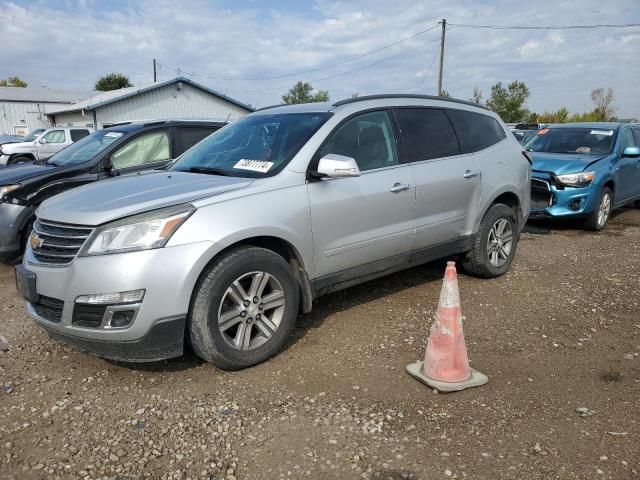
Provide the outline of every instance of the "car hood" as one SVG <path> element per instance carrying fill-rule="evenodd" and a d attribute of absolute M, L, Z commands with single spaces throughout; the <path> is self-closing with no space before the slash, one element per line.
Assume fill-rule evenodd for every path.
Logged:
<path fill-rule="evenodd" d="M 34 141 L 27 142 L 23 142 L 17 141 L 19 142 L 13 142 L 5 144 L 7 148 L 14 149 L 25 147 L 29 147 L 34 145 Z"/>
<path fill-rule="evenodd" d="M 530 152 L 533 159 L 532 170 L 539 171 L 552 172 L 557 175 L 580 172 L 592 163 L 606 157 L 608 155 L 596 154 L 567 154 L 539 152 Z"/>
<path fill-rule="evenodd" d="M 37 164 L 30 162 L 2 168 L 0 170 L 0 185 L 8 185 L 18 183 L 27 179 L 41 175 L 57 168 L 57 167 L 49 165 Z"/>
<path fill-rule="evenodd" d="M 53 197 L 42 204 L 37 213 L 38 217 L 57 222 L 86 225 L 97 225 L 134 214 L 169 206 L 185 203 L 239 189 L 252 183 L 252 179 L 181 172 L 149 172 L 125 176 L 98 182 L 71 190 Z"/>

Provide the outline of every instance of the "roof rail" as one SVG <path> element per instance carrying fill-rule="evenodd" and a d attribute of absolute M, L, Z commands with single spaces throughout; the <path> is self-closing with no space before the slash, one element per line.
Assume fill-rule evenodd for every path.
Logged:
<path fill-rule="evenodd" d="M 333 107 L 354 103 L 361 101 L 383 99 L 404 98 L 421 99 L 445 101 L 467 105 L 489 110 L 487 107 L 468 101 L 456 99 L 448 97 L 443 97 L 430 95 L 408 94 L 375 94 L 377 95 L 358 96 L 360 97 L 350 98 L 338 101 L 332 104 Z"/>
<path fill-rule="evenodd" d="M 267 106 L 254 110 L 254 112 L 257 112 L 265 110 L 283 106 L 287 105 L 289 104 L 283 103 L 279 104 L 276 104 Z"/>

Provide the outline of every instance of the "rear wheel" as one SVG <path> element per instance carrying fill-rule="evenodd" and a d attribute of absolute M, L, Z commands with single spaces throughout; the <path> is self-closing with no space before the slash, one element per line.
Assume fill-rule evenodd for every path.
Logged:
<path fill-rule="evenodd" d="M 299 305 L 299 288 L 287 262 L 280 256 L 269 250 L 256 247 L 244 247 L 225 254 L 205 271 L 196 289 L 189 318 L 189 331 L 190 343 L 198 356 L 225 370 L 237 370 L 261 363 L 279 352 L 291 334 L 297 317 Z"/>
<path fill-rule="evenodd" d="M 519 234 L 519 228 L 516 215 L 513 209 L 503 204 L 494 204 L 487 211 L 481 222 L 473 249 L 466 254 L 462 263 L 464 270 L 473 275 L 484 278 L 492 278 L 500 276 L 508 270 L 515 255 Z"/>
<path fill-rule="evenodd" d="M 601 230 L 606 226 L 613 208 L 613 194 L 611 189 L 607 187 L 603 187 L 602 191 L 601 191 L 599 200 L 597 205 L 590 217 L 585 224 L 584 227 L 589 230 L 597 231 Z"/>

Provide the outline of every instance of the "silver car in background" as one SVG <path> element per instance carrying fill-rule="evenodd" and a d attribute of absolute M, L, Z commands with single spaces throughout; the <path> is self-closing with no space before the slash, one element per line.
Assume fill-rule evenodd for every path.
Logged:
<path fill-rule="evenodd" d="M 505 274 L 514 257 L 520 233 L 529 213 L 530 161 L 510 132 L 495 114 L 474 104 L 435 97 L 400 95 L 379 95 L 328 103 L 281 106 L 256 111 L 213 134 L 180 156 L 167 170 L 121 177 L 68 191 L 41 204 L 22 266 L 17 266 L 17 289 L 28 302 L 28 313 L 51 335 L 90 353 L 116 360 L 152 361 L 181 355 L 187 341 L 198 356 L 224 369 L 242 369 L 270 358 L 285 345 L 299 313 L 311 311 L 313 301 L 324 294 L 446 256 L 459 255 L 466 272 L 485 278 Z"/>

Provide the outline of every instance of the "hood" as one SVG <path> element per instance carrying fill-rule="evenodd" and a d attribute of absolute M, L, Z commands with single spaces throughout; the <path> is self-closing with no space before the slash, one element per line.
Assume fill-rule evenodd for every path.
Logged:
<path fill-rule="evenodd" d="M 27 179 L 41 175 L 57 168 L 57 167 L 49 165 L 37 164 L 30 162 L 7 167 L 0 168 L 0 185 L 8 185 L 18 183 Z"/>
<path fill-rule="evenodd" d="M 97 225 L 134 214 L 165 207 L 194 201 L 201 198 L 217 195 L 244 187 L 252 183 L 252 179 L 181 172 L 161 172 L 140 173 L 97 182 L 67 191 L 44 202 L 36 214 L 43 219 L 59 222 L 86 225 Z"/>
<path fill-rule="evenodd" d="M 31 147 L 34 145 L 35 141 L 23 142 L 24 141 L 19 141 L 17 142 L 13 142 L 4 144 L 4 148 L 5 148 L 9 151 L 13 151 L 14 149 L 18 149 L 26 147 Z"/>
<path fill-rule="evenodd" d="M 583 171 L 589 165 L 607 156 L 600 154 L 567 154 L 557 153 L 535 152 L 528 152 L 533 156 L 532 170 L 539 171 L 552 172 L 557 175 L 579 172 Z"/>

